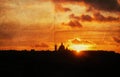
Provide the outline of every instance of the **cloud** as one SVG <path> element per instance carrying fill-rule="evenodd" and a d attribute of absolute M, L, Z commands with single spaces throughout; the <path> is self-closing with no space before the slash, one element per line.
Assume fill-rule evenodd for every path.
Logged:
<path fill-rule="evenodd" d="M 64 7 L 60 4 L 55 4 L 55 11 L 58 12 L 67 12 L 71 11 L 71 9 L 66 7 Z"/>
<path fill-rule="evenodd" d="M 73 27 L 81 28 L 82 26 L 82 25 L 79 21 L 75 20 L 71 20 L 68 24 L 69 26 L 75 28 Z"/>
<path fill-rule="evenodd" d="M 94 20 L 99 21 L 105 21 L 103 22 L 108 21 L 118 21 L 119 19 L 120 18 L 110 16 L 106 17 L 99 13 L 96 13 L 92 16 L 94 16 Z"/>
<path fill-rule="evenodd" d="M 85 3 L 95 8 L 96 9 L 105 11 L 116 12 L 120 12 L 120 6 L 118 2 L 118 0 L 83 0 Z M 82 0 L 80 0 L 80 1 L 81 1 Z"/>
<path fill-rule="evenodd" d="M 95 9 L 100 10 L 112 12 L 120 12 L 120 1 L 118 0 L 51 0 L 55 3 L 73 3 L 71 4 L 75 3 L 79 3 L 78 4 L 82 2 L 86 5 L 88 5 L 88 7 L 91 7 Z"/>
<path fill-rule="evenodd" d="M 113 36 L 114 41 L 120 44 L 120 38 L 114 37 Z"/>
<path fill-rule="evenodd" d="M 64 28 L 66 26 L 67 27 L 74 28 L 78 29 L 76 28 L 82 28 L 84 26 L 78 21 L 80 20 L 72 20 L 72 18 L 69 22 L 65 23 L 64 22 L 61 24 Z"/>
<path fill-rule="evenodd" d="M 48 48 L 49 47 L 46 43 L 42 43 L 40 44 L 36 44 L 35 47 L 37 47 Z"/>
<path fill-rule="evenodd" d="M 70 2 L 81 2 L 85 0 L 52 0 L 53 2 L 57 3 L 60 2 L 58 3 Z"/>
<path fill-rule="evenodd" d="M 81 18 L 82 21 L 92 21 L 92 17 L 88 15 L 82 15 Z"/>
<path fill-rule="evenodd" d="M 71 19 L 75 19 L 79 20 L 81 18 L 78 16 L 74 16 L 76 15 L 73 14 L 69 15 L 70 20 Z"/>
<path fill-rule="evenodd" d="M 80 44 L 81 42 L 81 40 L 77 38 L 73 39 L 71 42 L 74 44 Z"/>
<path fill-rule="evenodd" d="M 76 44 L 92 44 L 92 43 L 86 40 L 82 40 L 78 38 L 74 38 L 76 39 L 72 39 L 71 42 L 71 43 Z"/>
<path fill-rule="evenodd" d="M 107 16 L 106 17 L 100 13 L 98 12 L 96 13 L 94 13 L 93 16 L 88 15 L 84 15 L 84 14 L 80 16 L 76 16 L 73 14 L 72 14 L 68 17 L 73 20 L 80 21 L 82 21 L 87 22 L 85 21 L 89 22 L 92 21 L 105 22 L 115 21 L 119 21 L 120 19 L 119 17 Z"/>

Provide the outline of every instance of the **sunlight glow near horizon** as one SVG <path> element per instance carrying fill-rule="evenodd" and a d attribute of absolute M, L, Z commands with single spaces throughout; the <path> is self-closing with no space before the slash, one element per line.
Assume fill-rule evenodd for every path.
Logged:
<path fill-rule="evenodd" d="M 72 50 L 77 51 L 75 52 L 80 52 L 84 50 L 90 50 L 91 49 L 91 45 L 80 44 L 76 45 L 78 44 L 74 44 L 70 45 L 69 49 Z"/>

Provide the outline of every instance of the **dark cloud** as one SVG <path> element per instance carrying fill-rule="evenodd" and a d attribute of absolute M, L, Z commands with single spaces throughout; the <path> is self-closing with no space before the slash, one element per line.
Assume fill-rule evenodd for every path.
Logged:
<path fill-rule="evenodd" d="M 66 2 L 72 3 L 77 2 L 78 3 L 83 2 L 90 7 L 92 7 L 96 9 L 105 11 L 114 12 L 120 12 L 120 1 L 118 0 L 51 0 L 55 3 L 68 3 Z"/>
<path fill-rule="evenodd" d="M 69 8 L 63 8 L 63 9 L 65 12 L 70 11 L 72 10 Z"/>
<path fill-rule="evenodd" d="M 56 5 L 55 7 L 55 11 L 58 12 L 68 12 L 72 10 L 69 8 L 64 7 Z"/>
<path fill-rule="evenodd" d="M 63 3 L 66 2 L 81 2 L 85 0 L 52 0 L 52 1 L 56 3 L 60 2 L 58 3 L 63 2 Z"/>
<path fill-rule="evenodd" d="M 94 19 L 98 21 L 104 21 L 105 19 L 105 17 L 99 13 L 95 13 L 94 15 Z"/>
<path fill-rule="evenodd" d="M 75 27 L 81 28 L 82 26 L 82 25 L 79 21 L 75 20 L 71 20 L 68 24 L 69 26 L 74 28 Z"/>
<path fill-rule="evenodd" d="M 114 41 L 120 44 L 120 38 L 114 37 L 113 36 Z"/>
<path fill-rule="evenodd" d="M 106 17 L 99 13 L 96 13 L 92 16 L 94 16 L 94 20 L 99 21 L 105 21 L 103 22 L 108 21 L 118 21 L 119 19 L 120 18 L 110 16 Z"/>
<path fill-rule="evenodd" d="M 58 12 L 67 12 L 71 11 L 71 9 L 67 7 L 63 7 L 60 3 L 56 3 L 54 4 L 55 6 L 55 11 Z"/>
<path fill-rule="evenodd" d="M 51 0 L 55 3 L 56 3 L 60 2 L 58 3 L 62 2 L 66 2 L 71 0 Z"/>
<path fill-rule="evenodd" d="M 119 17 L 115 17 L 109 16 L 105 17 L 105 16 L 98 12 L 99 13 L 95 13 L 94 12 L 93 17 L 89 15 L 86 15 L 76 16 L 73 14 L 72 14 L 68 17 L 70 17 L 70 19 L 78 21 L 89 21 L 87 22 L 94 21 L 104 22 L 115 21 L 119 21 L 120 19 Z"/>
<path fill-rule="evenodd" d="M 85 3 L 95 8 L 96 9 L 100 10 L 107 11 L 120 12 L 120 6 L 117 0 L 84 0 Z"/>
<path fill-rule="evenodd" d="M 92 21 L 92 17 L 88 15 L 82 15 L 81 18 L 82 21 Z"/>
<path fill-rule="evenodd" d="M 76 15 L 72 14 L 68 17 L 71 19 L 75 19 L 79 20 L 81 18 L 78 16 L 74 16 Z"/>
<path fill-rule="evenodd" d="M 35 47 L 37 47 L 48 48 L 49 47 L 46 43 L 43 43 L 35 45 Z"/>

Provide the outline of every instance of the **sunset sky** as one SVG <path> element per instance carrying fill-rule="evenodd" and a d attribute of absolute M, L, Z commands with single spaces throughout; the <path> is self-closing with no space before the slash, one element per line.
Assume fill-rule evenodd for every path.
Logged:
<path fill-rule="evenodd" d="M 0 0 L 0 49 L 14 49 L 21 50 L 26 49 L 47 50 L 54 50 L 54 45 L 55 43 L 59 46 L 62 41 L 65 45 L 65 46 L 69 48 L 72 44 L 79 45 L 85 45 L 90 47 L 87 49 L 94 50 L 112 50 L 120 53 L 120 0 Z"/>

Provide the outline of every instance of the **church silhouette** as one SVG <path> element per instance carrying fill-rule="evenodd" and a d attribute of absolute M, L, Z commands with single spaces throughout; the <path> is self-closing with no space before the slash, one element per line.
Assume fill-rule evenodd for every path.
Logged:
<path fill-rule="evenodd" d="M 61 44 L 57 49 L 57 45 L 55 45 L 55 51 L 57 51 L 61 52 L 66 51 L 66 49 L 63 43 L 61 43 Z"/>

